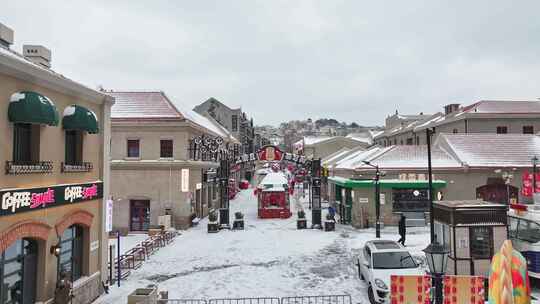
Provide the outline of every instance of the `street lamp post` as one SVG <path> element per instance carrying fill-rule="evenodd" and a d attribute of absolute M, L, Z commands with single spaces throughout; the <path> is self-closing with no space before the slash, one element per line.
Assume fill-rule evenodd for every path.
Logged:
<path fill-rule="evenodd" d="M 375 203 L 376 223 L 376 238 L 380 238 L 380 178 L 381 174 L 378 165 L 374 165 L 372 164 L 368 161 L 363 161 L 363 163 L 373 168 L 376 170 L 375 175 L 374 181 L 375 183 Z"/>
<path fill-rule="evenodd" d="M 450 251 L 447 247 L 436 242 L 434 242 L 427 246 L 423 251 L 426 255 L 427 261 L 432 279 L 432 284 L 435 288 L 434 298 L 432 303 L 437 304 L 443 304 L 443 290 L 442 281 L 447 265 L 449 253 Z"/>
<path fill-rule="evenodd" d="M 426 139 L 428 159 L 428 185 L 429 187 L 428 192 L 429 202 L 430 224 L 430 238 L 432 244 L 435 242 L 434 225 L 433 199 L 432 173 L 431 147 L 431 137 L 434 132 L 434 129 L 426 128 Z"/>

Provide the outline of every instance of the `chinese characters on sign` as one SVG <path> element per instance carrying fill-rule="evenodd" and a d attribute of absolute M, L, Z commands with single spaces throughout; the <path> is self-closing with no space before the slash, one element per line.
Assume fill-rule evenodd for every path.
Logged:
<path fill-rule="evenodd" d="M 189 169 L 182 169 L 181 172 L 181 191 L 184 192 L 188 192 L 189 190 Z"/>
<path fill-rule="evenodd" d="M 525 171 L 522 176 L 522 189 L 521 191 L 523 196 L 528 197 L 532 197 L 533 193 L 533 178 L 533 174 L 528 172 L 529 171 Z M 540 192 L 540 173 L 536 173 L 536 191 L 534 191 L 535 192 Z"/>
<path fill-rule="evenodd" d="M 15 189 L 0 191 L 1 204 L 0 212 L 0 216 L 16 214 L 22 212 L 34 210 L 38 208 L 46 208 L 96 199 L 102 197 L 102 181 L 88 184 L 67 185 L 53 186 L 45 188 Z"/>

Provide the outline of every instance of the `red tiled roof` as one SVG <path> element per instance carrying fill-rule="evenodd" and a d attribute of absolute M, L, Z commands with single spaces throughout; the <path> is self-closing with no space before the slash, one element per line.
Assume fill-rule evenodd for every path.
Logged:
<path fill-rule="evenodd" d="M 116 119 L 184 119 L 184 117 L 172 103 L 163 92 L 156 91 L 152 92 L 107 92 L 107 94 L 113 96 L 116 101 L 111 110 L 111 118 Z"/>

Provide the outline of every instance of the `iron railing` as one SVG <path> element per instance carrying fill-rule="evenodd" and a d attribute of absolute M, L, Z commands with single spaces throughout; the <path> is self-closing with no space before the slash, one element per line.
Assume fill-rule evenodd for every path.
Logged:
<path fill-rule="evenodd" d="M 296 296 L 277 298 L 279 297 L 264 297 L 242 298 L 218 298 L 206 300 L 202 299 L 161 299 L 157 301 L 160 304 L 352 304 L 352 299 L 350 295 L 322 295 L 320 296 Z"/>
<path fill-rule="evenodd" d="M 44 173 L 51 173 L 53 170 L 53 161 L 30 161 L 26 162 L 14 161 L 6 161 L 5 174 L 16 175 L 21 174 Z"/>
<path fill-rule="evenodd" d="M 350 295 L 323 295 L 319 296 L 301 296 L 285 297 L 281 298 L 281 304 L 352 304 L 352 299 Z"/>
<path fill-rule="evenodd" d="M 275 297 L 257 297 L 253 298 L 231 298 L 211 299 L 209 300 L 209 304 L 280 304 L 280 299 Z"/>
<path fill-rule="evenodd" d="M 93 164 L 90 162 L 84 162 L 73 164 L 67 164 L 63 162 L 61 164 L 61 172 L 64 173 L 88 172 L 89 172 L 93 170 Z"/>

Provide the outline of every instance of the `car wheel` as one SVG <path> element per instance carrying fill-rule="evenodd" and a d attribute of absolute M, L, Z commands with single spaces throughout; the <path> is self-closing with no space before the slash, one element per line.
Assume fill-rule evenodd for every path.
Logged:
<path fill-rule="evenodd" d="M 371 304 L 378 304 L 375 300 L 374 294 L 371 284 L 368 288 L 368 297 Z"/>

